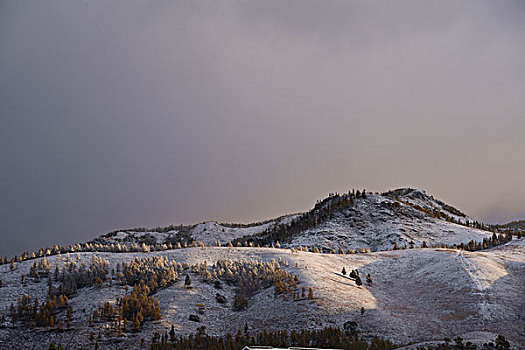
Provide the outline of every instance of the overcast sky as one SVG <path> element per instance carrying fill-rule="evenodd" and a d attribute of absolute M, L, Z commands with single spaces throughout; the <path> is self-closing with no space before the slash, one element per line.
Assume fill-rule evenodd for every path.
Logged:
<path fill-rule="evenodd" d="M 226 222 L 250 222 L 308 209 L 330 192 L 345 192 L 352 188 L 380 191 L 405 186 L 418 187 L 477 218 L 491 223 L 525 218 L 525 1 L 236 1 L 18 1 L 0 0 L 0 192 L 1 256 L 45 246 L 80 242 L 119 228 L 201 222 L 210 219 Z"/>

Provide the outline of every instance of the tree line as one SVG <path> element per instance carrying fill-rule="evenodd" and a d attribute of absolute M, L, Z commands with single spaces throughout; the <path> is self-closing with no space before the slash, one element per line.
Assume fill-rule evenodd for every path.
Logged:
<path fill-rule="evenodd" d="M 268 346 L 285 348 L 292 347 L 305 347 L 371 350 L 393 349 L 397 346 L 388 340 L 377 337 L 373 337 L 371 341 L 367 341 L 359 335 L 356 328 L 350 328 L 326 327 L 322 329 L 306 329 L 297 331 L 279 330 L 265 330 L 251 333 L 246 325 L 244 331 L 239 330 L 234 336 L 230 332 L 225 336 L 211 336 L 202 331 L 193 335 L 185 336 L 177 336 L 174 331 L 170 333 L 166 332 L 162 334 L 156 333 L 152 336 L 150 348 L 153 350 L 192 349 L 211 349 L 224 350 L 228 349 L 239 350 L 246 346 Z"/>

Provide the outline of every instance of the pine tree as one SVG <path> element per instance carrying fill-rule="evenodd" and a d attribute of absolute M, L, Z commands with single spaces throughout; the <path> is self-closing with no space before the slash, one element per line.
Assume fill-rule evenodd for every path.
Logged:
<path fill-rule="evenodd" d="M 355 280 L 355 282 L 357 286 L 361 286 L 362 284 L 362 283 L 361 279 L 359 275 L 358 274 Z"/>
<path fill-rule="evenodd" d="M 502 335 L 498 335 L 495 341 L 495 345 L 496 345 L 495 349 L 498 350 L 503 350 L 510 349 L 510 344 Z"/>
<path fill-rule="evenodd" d="M 191 277 L 188 275 L 186 275 L 185 282 L 185 284 L 184 284 L 186 288 L 190 288 L 191 286 L 192 280 L 191 282 Z"/>
<path fill-rule="evenodd" d="M 313 294 L 313 290 L 310 286 L 308 294 L 308 299 L 312 299 L 314 298 Z"/>
<path fill-rule="evenodd" d="M 492 238 L 492 246 L 497 246 L 499 244 L 497 235 L 495 234 L 497 233 L 493 233 Z"/>
<path fill-rule="evenodd" d="M 346 275 L 346 271 L 344 266 L 342 269 L 342 274 L 345 275 Z"/>
<path fill-rule="evenodd" d="M 169 333 L 171 342 L 174 342 L 176 338 L 175 339 L 175 334 L 174 325 L 171 325 L 171 329 Z"/>

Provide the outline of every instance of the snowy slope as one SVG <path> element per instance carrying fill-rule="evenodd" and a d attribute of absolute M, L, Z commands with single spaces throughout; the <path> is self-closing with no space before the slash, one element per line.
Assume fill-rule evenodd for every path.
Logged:
<path fill-rule="evenodd" d="M 207 245 L 211 245 L 219 240 L 222 244 L 230 242 L 238 238 L 241 238 L 247 236 L 253 236 L 258 234 L 277 225 L 284 224 L 288 224 L 300 215 L 288 215 L 268 222 L 263 224 L 249 227 L 230 227 L 224 226 L 216 222 L 206 222 L 195 226 L 191 232 L 191 235 L 194 240 L 203 242 Z"/>
<path fill-rule="evenodd" d="M 150 230 L 124 230 L 101 236 L 83 246 L 75 245 L 74 250 L 103 251 L 104 245 L 117 252 L 83 252 L 71 254 L 70 258 L 88 264 L 96 256 L 107 259 L 110 272 L 124 261 L 129 262 L 136 258 L 159 256 L 182 263 L 211 265 L 220 259 L 279 261 L 286 270 L 300 276 L 301 286 L 314 288 L 315 299 L 289 300 L 274 296 L 273 288 L 263 289 L 250 300 L 248 309 L 232 311 L 232 302 L 236 287 L 225 284 L 219 292 L 227 298 L 227 304 L 217 304 L 215 296 L 218 291 L 212 283 L 204 283 L 197 275 L 193 276 L 194 289 L 185 289 L 182 278 L 173 285 L 155 292 L 161 307 L 162 320 L 146 322 L 141 333 L 128 333 L 121 337 L 115 337 L 104 322 L 98 322 L 91 328 L 87 326 L 89 315 L 106 302 L 112 303 L 127 292 L 124 287 L 106 280 L 100 287 L 82 287 L 70 301 L 73 311 L 72 329 L 61 332 L 40 328 L 28 330 L 19 324 L 10 324 L 9 309 L 24 293 L 45 301 L 47 290 L 47 277 L 37 281 L 31 278 L 22 284 L 22 274 L 27 276 L 35 259 L 0 266 L 0 318 L 6 321 L 0 328 L 0 348 L 36 348 L 51 341 L 67 344 L 66 348 L 78 349 L 94 345 L 88 341 L 91 330 L 102 334 L 101 347 L 111 349 L 138 349 L 142 337 L 148 342 L 155 331 L 164 332 L 174 326 L 177 334 L 192 334 L 198 326 L 205 325 L 208 335 L 234 333 L 248 323 L 252 330 L 275 329 L 315 329 L 355 320 L 364 336 L 380 335 L 399 343 L 433 341 L 464 334 L 501 334 L 525 348 L 523 287 L 525 283 L 525 239 L 515 240 L 497 247 L 475 252 L 438 248 L 418 248 L 425 242 L 429 247 L 481 241 L 493 233 L 446 221 L 443 216 L 461 224 L 473 220 L 454 208 L 420 190 L 399 189 L 381 194 L 371 194 L 350 198 L 350 194 L 331 196 L 319 202 L 310 212 L 285 216 L 257 224 L 244 225 L 222 224 L 212 221 L 190 226 L 175 226 Z M 293 232 L 280 241 L 281 249 L 248 247 L 236 248 L 224 246 L 231 241 L 252 241 L 263 246 L 273 241 L 282 231 Z M 343 266 L 349 271 L 358 268 L 364 278 L 370 272 L 374 285 L 357 287 L 353 281 L 340 273 Z M 340 248 L 344 251 L 370 249 L 373 253 L 359 254 L 324 254 L 286 249 L 314 245 L 326 252 Z M 63 254 L 46 257 L 53 268 L 62 267 L 68 258 Z M 205 309 L 200 322 L 189 321 L 189 315 L 198 312 L 197 304 L 205 304 Z M 181 242 L 190 245 L 192 241 L 205 243 L 207 247 L 171 249 Z M 415 249 L 391 250 L 396 243 L 399 248 L 415 244 Z M 213 247 L 218 240 L 223 246 Z"/>
<path fill-rule="evenodd" d="M 492 233 L 463 225 L 463 223 L 475 221 L 453 207 L 420 190 L 407 188 L 403 188 L 379 194 L 368 193 L 366 198 L 355 198 L 352 204 L 331 213 L 329 218 L 314 225 L 309 225 L 299 233 L 279 243 L 287 247 L 310 246 L 314 245 L 325 250 L 337 249 L 341 247 L 344 251 L 366 249 L 373 251 L 390 250 L 396 243 L 400 249 L 405 245 L 409 247 L 411 242 L 420 247 L 425 241 L 428 246 L 445 244 L 450 245 L 467 243 L 471 240 L 478 242 L 490 237 Z M 165 232 L 150 231 L 146 232 L 138 232 L 131 230 L 117 232 L 99 237 L 91 242 L 108 245 L 118 244 L 138 247 L 141 243 L 161 245 L 167 243 L 200 241 L 208 245 L 214 245 L 218 242 L 224 245 L 237 239 L 247 240 L 251 237 L 257 242 L 265 239 L 264 233 L 273 232 L 284 225 L 304 221 L 307 215 L 315 215 L 319 211 L 329 206 L 339 198 L 343 198 L 349 194 L 337 198 L 329 197 L 318 206 L 307 213 L 288 215 L 259 224 L 243 225 L 228 225 L 210 221 L 190 226 L 185 226 Z M 438 213 L 446 215 L 462 225 L 454 223 L 433 216 L 428 213 Z"/>
<path fill-rule="evenodd" d="M 96 255 L 110 261 L 110 270 L 123 261 L 131 261 L 134 257 L 164 256 L 171 260 L 192 264 L 206 261 L 210 264 L 220 259 L 250 259 L 287 261 L 287 269 L 301 276 L 302 286 L 313 287 L 315 300 L 293 301 L 274 296 L 272 288 L 263 290 L 251 300 L 248 309 L 241 311 L 232 311 L 231 306 L 234 290 L 226 284 L 219 292 L 225 295 L 228 301 L 225 305 L 215 302 L 216 291 L 212 283 L 202 283 L 198 277 L 192 275 L 194 289 L 184 289 L 182 279 L 173 286 L 158 291 L 154 296 L 160 301 L 162 316 L 160 321 L 147 322 L 141 334 L 131 333 L 116 340 L 101 322 L 92 328 L 87 327 L 88 316 L 95 308 L 107 301 L 114 302 L 117 297 L 125 293 L 125 289 L 107 281 L 101 287 L 83 288 L 70 302 L 73 308 L 73 329 L 65 332 L 47 332 L 41 329 L 28 331 L 23 328 L 0 328 L 0 343 L 3 348 L 19 348 L 23 344 L 45 344 L 51 340 L 67 344 L 67 349 L 87 347 L 90 329 L 102 332 L 101 346 L 108 349 L 117 348 L 138 349 L 140 337 L 150 340 L 154 331 L 167 331 L 173 324 L 178 334 L 191 334 L 199 325 L 206 325 L 208 334 L 223 335 L 229 332 L 234 333 L 248 323 L 251 329 L 313 329 L 331 325 L 340 326 L 349 319 L 357 321 L 362 335 L 378 334 L 400 343 L 436 340 L 477 331 L 503 334 L 508 339 L 525 346 L 525 334 L 522 325 L 525 306 L 522 296 L 525 279 L 525 238 L 495 248 L 473 253 L 447 249 L 415 249 L 354 255 L 325 254 L 301 252 L 292 252 L 288 249 L 210 247 L 181 249 L 150 253 L 100 253 Z M 28 274 L 31 261 L 17 263 L 13 272 L 8 265 L 0 266 L 0 272 L 4 285 L 0 289 L 2 315 L 6 315 L 9 305 L 16 302 L 23 293 L 29 293 L 41 300 L 45 297 L 46 279 L 39 282 L 29 281 L 26 286 L 21 283 L 21 273 Z M 355 283 L 340 273 L 343 266 L 348 270 L 358 269 L 363 277 L 370 272 L 374 284 L 357 287 Z M 198 303 L 206 305 L 206 310 L 198 323 L 188 320 L 188 315 L 196 313 Z M 90 261 L 94 253 L 79 253 L 80 260 Z M 56 256 L 48 258 L 53 267 L 56 263 Z M 365 310 L 364 316 L 359 312 L 362 306 Z"/>
<path fill-rule="evenodd" d="M 354 205 L 334 213 L 328 221 L 307 230 L 296 236 L 289 242 L 288 246 L 310 246 L 314 244 L 318 247 L 333 249 L 340 247 L 344 250 L 366 248 L 376 251 L 392 249 L 395 243 L 400 248 L 413 242 L 420 247 L 425 241 L 429 246 L 445 244 L 449 245 L 466 243 L 471 240 L 480 241 L 491 236 L 492 233 L 438 219 L 405 203 L 416 204 L 424 208 L 438 210 L 442 212 L 446 211 L 442 206 L 433 200 L 412 197 L 411 193 L 407 196 L 401 196 L 395 199 L 388 196 L 376 194 L 368 194 L 366 199 L 356 199 Z M 423 193 L 416 189 L 414 193 Z M 469 219 L 463 216 L 463 220 Z"/>
<path fill-rule="evenodd" d="M 256 235 L 275 226 L 283 224 L 288 224 L 299 216 L 298 214 L 292 214 L 264 222 L 260 224 L 238 225 L 221 224 L 215 221 L 208 221 L 198 224 L 190 226 L 183 226 L 179 229 L 171 230 L 167 232 L 159 232 L 152 230 L 144 232 L 140 232 L 132 230 L 125 230 L 116 232 L 99 237 L 89 243 L 107 244 L 105 245 L 118 244 L 131 246 L 144 243 L 149 244 L 161 244 L 182 240 L 188 243 L 200 241 L 207 245 L 216 245 L 217 241 L 223 245 L 241 237 Z"/>

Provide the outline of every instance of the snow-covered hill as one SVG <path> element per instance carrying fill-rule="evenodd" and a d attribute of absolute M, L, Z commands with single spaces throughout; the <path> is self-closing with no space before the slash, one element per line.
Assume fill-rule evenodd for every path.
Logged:
<path fill-rule="evenodd" d="M 133 229 L 114 232 L 99 237 L 89 242 L 90 243 L 110 245 L 115 244 L 127 245 L 140 244 L 144 243 L 149 244 L 160 244 L 180 242 L 185 242 L 189 244 L 192 242 L 201 242 L 208 246 L 217 244 L 217 242 L 223 245 L 243 237 L 252 236 L 256 235 L 280 225 L 287 225 L 301 215 L 293 214 L 266 221 L 262 223 L 246 224 L 222 224 L 215 221 L 208 221 L 194 225 L 188 226 L 177 226 L 167 231 L 156 231 L 155 229 L 144 231 L 138 231 Z"/>
<path fill-rule="evenodd" d="M 176 335 L 189 335 L 197 331 L 216 336 L 234 333 L 248 325 L 250 331 L 318 329 L 330 326 L 341 327 L 348 321 L 358 322 L 360 334 L 370 339 L 376 335 L 387 338 L 399 344 L 434 341 L 461 335 L 471 339 L 488 339 L 500 333 L 519 347 L 525 348 L 525 305 L 523 294 L 525 283 L 525 238 L 500 241 L 476 252 L 454 249 L 463 242 L 489 240 L 494 233 L 473 227 L 487 228 L 456 209 L 420 190 L 404 188 L 383 193 L 353 192 L 332 195 L 316 204 L 312 210 L 254 224 L 224 224 L 208 222 L 190 226 L 173 226 L 148 230 L 123 230 L 110 233 L 83 244 L 45 249 L 0 266 L 0 349 L 47 348 L 51 341 L 66 344 L 66 349 L 80 349 L 98 346 L 105 349 L 147 349 L 154 332 L 162 334 L 173 328 Z M 132 295 L 142 279 L 150 291 L 126 305 L 133 305 L 141 314 L 126 317 L 108 312 L 111 308 L 124 315 L 122 298 Z M 50 292 L 54 296 L 64 293 L 69 296 L 70 316 L 65 306 L 51 306 Z M 348 271 L 359 269 L 363 285 L 341 272 L 343 267 Z M 191 276 L 192 288 L 185 288 L 185 276 Z M 133 330 L 136 320 L 140 323 L 138 332 Z M 155 304 L 161 313 L 154 317 Z M 94 315 L 104 308 L 106 315 Z M 369 273 L 372 283 L 364 283 Z M 54 318 L 51 326 L 48 321 L 51 314 Z M 313 298 L 308 296 L 311 287 Z"/>
<path fill-rule="evenodd" d="M 221 224 L 214 221 L 205 222 L 191 226 L 179 226 L 161 231 L 150 230 L 143 232 L 124 230 L 102 236 L 90 242 L 107 245 L 116 244 L 124 245 L 157 244 L 202 242 L 207 245 L 226 244 L 233 241 L 244 243 L 250 241 L 262 245 L 275 243 L 279 241 L 281 245 L 289 247 L 308 246 L 315 246 L 326 251 L 340 248 L 345 251 L 367 249 L 378 251 L 392 249 L 396 243 L 399 248 L 412 245 L 421 246 L 424 242 L 428 245 L 453 245 L 472 241 L 480 242 L 485 238 L 490 237 L 493 233 L 465 225 L 475 222 L 460 211 L 420 190 L 404 188 L 378 194 L 369 193 L 364 196 L 355 194 L 333 195 L 321 201 L 309 212 L 284 216 L 256 224 Z M 292 230 L 287 227 L 300 227 L 282 239 L 282 231 Z"/>
<path fill-rule="evenodd" d="M 389 192 L 385 194 L 367 194 L 365 198 L 357 198 L 352 205 L 333 212 L 329 219 L 292 237 L 288 246 L 310 246 L 314 244 L 318 247 L 322 247 L 330 249 L 358 250 L 362 248 L 377 251 L 392 249 L 396 243 L 399 248 L 412 245 L 420 246 L 425 242 L 428 246 L 445 244 L 450 245 L 466 243 L 472 240 L 480 243 L 485 238 L 489 238 L 493 233 L 464 225 L 467 221 L 474 222 L 469 217 L 457 215 L 458 211 L 418 190 L 403 189 Z M 427 212 L 436 213 L 443 213 L 454 219 L 456 223 L 433 216 Z"/>
<path fill-rule="evenodd" d="M 380 335 L 399 343 L 431 341 L 476 332 L 489 332 L 494 335 L 499 333 L 520 346 L 525 346 L 523 286 L 525 282 L 525 239 L 520 239 L 495 248 L 473 253 L 441 248 L 414 249 L 354 255 L 326 254 L 303 252 L 293 252 L 289 249 L 209 247 L 180 249 L 149 253 L 81 253 L 72 255 L 70 259 L 89 264 L 95 255 L 109 262 L 108 270 L 114 270 L 124 262 L 130 262 L 134 259 L 161 256 L 167 259 L 191 265 L 207 262 L 210 269 L 214 262 L 224 259 L 275 261 L 292 273 L 300 276 L 300 286 L 313 287 L 314 299 L 293 299 L 274 294 L 274 288 L 263 289 L 251 298 L 246 310 L 232 311 L 232 305 L 236 288 L 227 284 L 218 289 L 210 282 L 203 282 L 197 274 L 191 273 L 193 289 L 184 288 L 184 279 L 154 293 L 161 306 L 161 320 L 146 322 L 141 333 L 129 332 L 119 337 L 111 329 L 112 321 L 96 322 L 89 327 L 89 317 L 95 309 L 107 302 L 114 304 L 116 299 L 127 293 L 125 287 L 107 279 L 101 286 L 83 288 L 69 300 L 74 312 L 71 329 L 59 332 L 38 328 L 29 331 L 19 324 L 6 323 L 7 328 L 0 328 L 0 344 L 3 349 L 36 348 L 51 341 L 66 344 L 68 349 L 78 349 L 94 345 L 89 339 L 92 329 L 96 335 L 101 334 L 100 347 L 107 349 L 141 349 L 140 338 L 147 339 L 145 349 L 154 332 L 166 332 L 173 324 L 177 334 L 191 334 L 200 326 L 206 326 L 206 334 L 217 335 L 233 334 L 247 323 L 251 330 L 280 329 L 292 330 L 321 328 L 327 326 L 342 326 L 345 321 L 357 321 L 361 335 Z M 16 304 L 20 295 L 29 294 L 41 300 L 45 299 L 48 282 L 45 278 L 38 282 L 32 279 L 21 283 L 21 274 L 28 275 L 32 261 L 24 261 L 16 264 L 12 271 L 8 265 L 0 266 L 3 285 L 0 289 L 1 310 L 4 316 L 9 313 L 9 304 Z M 358 269 L 362 277 L 370 274 L 373 280 L 372 285 L 357 286 L 349 277 L 341 274 L 343 266 L 348 271 Z M 53 256 L 48 259 L 51 266 L 63 266 L 69 258 Z M 226 298 L 226 303 L 220 305 L 215 298 L 218 292 Z M 189 320 L 189 314 L 199 314 L 200 322 Z M 56 317 L 65 318 L 65 310 Z"/>

